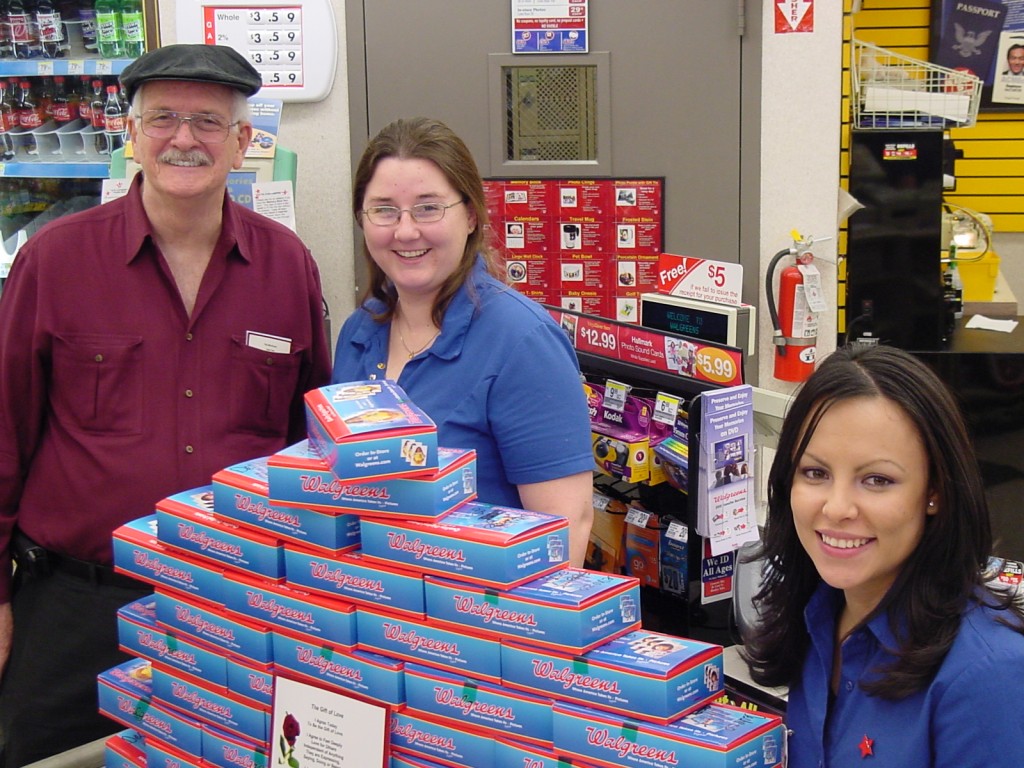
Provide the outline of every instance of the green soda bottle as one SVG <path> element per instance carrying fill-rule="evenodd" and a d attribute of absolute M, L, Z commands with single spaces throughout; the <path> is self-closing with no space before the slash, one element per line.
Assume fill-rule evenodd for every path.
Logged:
<path fill-rule="evenodd" d="M 144 53 L 144 29 L 143 12 L 141 0 L 122 0 L 120 8 L 122 37 L 124 51 L 123 56 L 135 59 Z"/>
<path fill-rule="evenodd" d="M 98 52 L 102 58 L 123 58 L 125 54 L 122 36 L 122 27 L 120 6 L 117 0 L 96 0 L 95 7 L 97 42 Z"/>

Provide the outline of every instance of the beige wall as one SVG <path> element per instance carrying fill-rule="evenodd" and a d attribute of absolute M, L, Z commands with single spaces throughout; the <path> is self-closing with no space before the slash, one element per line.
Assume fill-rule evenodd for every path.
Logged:
<path fill-rule="evenodd" d="M 353 222 L 349 214 L 351 169 L 346 58 L 344 49 L 345 31 L 344 0 L 333 0 L 341 47 L 333 88 L 323 101 L 308 104 L 286 103 L 283 111 L 280 140 L 281 145 L 298 152 L 296 204 L 297 231 L 312 252 L 320 268 L 325 296 L 331 312 L 333 334 L 354 306 Z M 160 23 L 162 44 L 176 43 L 175 18 L 175 0 L 160 0 Z"/>

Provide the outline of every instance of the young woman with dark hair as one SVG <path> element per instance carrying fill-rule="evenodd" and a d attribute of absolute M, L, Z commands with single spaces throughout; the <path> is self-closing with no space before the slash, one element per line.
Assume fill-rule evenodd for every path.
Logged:
<path fill-rule="evenodd" d="M 883 347 L 841 349 L 827 358 L 799 391 L 785 420 L 769 478 L 768 518 L 761 552 L 767 564 L 763 584 L 755 599 L 760 624 L 743 648 L 754 680 L 767 686 L 789 685 L 790 768 L 860 766 L 867 757 L 877 766 L 909 767 L 1024 765 L 1024 609 L 1012 591 L 992 585 L 990 522 L 981 478 L 959 407 L 947 388 L 927 366 L 907 352 Z"/>

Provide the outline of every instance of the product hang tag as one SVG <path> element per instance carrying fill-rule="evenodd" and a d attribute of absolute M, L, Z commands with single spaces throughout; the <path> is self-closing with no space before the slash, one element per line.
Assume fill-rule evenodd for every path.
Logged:
<path fill-rule="evenodd" d="M 824 312 L 828 309 L 821 287 L 821 277 L 817 267 L 811 264 L 798 265 L 798 269 L 803 276 L 804 280 L 805 296 L 808 306 L 812 312 Z"/>
<path fill-rule="evenodd" d="M 611 380 L 607 380 L 603 401 L 603 407 L 620 413 L 624 411 L 627 397 L 630 388 L 626 384 Z"/>
<path fill-rule="evenodd" d="M 670 426 L 674 426 L 678 415 L 681 398 L 661 392 L 656 395 L 653 420 Z"/>
<path fill-rule="evenodd" d="M 651 513 L 633 506 L 627 513 L 625 519 L 626 522 L 641 528 L 645 528 L 651 516 Z"/>
<path fill-rule="evenodd" d="M 688 540 L 688 527 L 679 521 L 673 520 L 668 526 L 665 534 L 667 538 L 686 543 Z"/>

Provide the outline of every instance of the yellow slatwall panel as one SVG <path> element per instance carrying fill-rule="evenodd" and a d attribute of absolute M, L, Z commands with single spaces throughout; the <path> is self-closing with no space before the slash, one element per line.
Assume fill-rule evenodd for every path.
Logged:
<path fill-rule="evenodd" d="M 944 196 L 948 202 L 990 214 L 997 232 L 1024 232 L 1024 108 L 1020 113 L 1012 112 L 981 113 L 975 127 L 951 130 L 950 135 L 964 157 L 956 162 L 957 188 Z M 850 127 L 849 118 L 849 69 L 851 37 L 924 61 L 929 60 L 930 12 L 931 0 L 862 0 L 860 12 L 852 14 L 852 0 L 844 0 L 844 24 L 843 127 L 841 141 L 841 177 L 844 188 L 848 184 Z M 841 259 L 837 300 L 839 309 L 838 326 L 840 333 L 845 332 L 846 264 Z M 840 256 L 846 256 L 845 228 L 840 234 Z"/>

